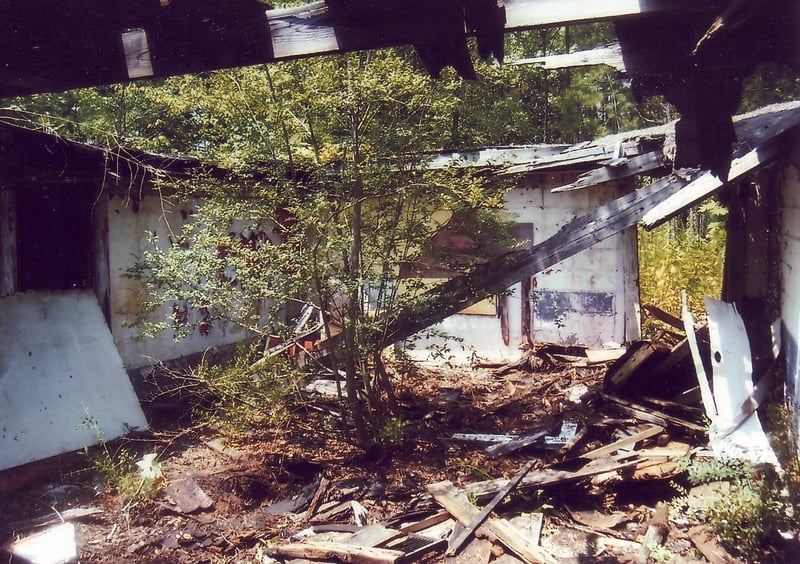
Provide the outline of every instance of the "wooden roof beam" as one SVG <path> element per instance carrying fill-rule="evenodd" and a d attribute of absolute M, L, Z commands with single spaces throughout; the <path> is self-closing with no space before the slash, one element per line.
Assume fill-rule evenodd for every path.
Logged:
<path fill-rule="evenodd" d="M 101 3 L 96 0 L 76 0 L 70 3 L 54 3 L 43 0 L 9 0 L 0 23 L 0 97 L 59 91 L 128 81 L 141 78 L 158 78 L 314 56 L 413 44 L 420 39 L 413 22 L 398 26 L 383 14 L 350 20 L 340 14 L 333 14 L 327 2 L 316 2 L 289 9 L 269 10 L 257 0 L 232 0 L 221 6 L 216 0 L 166 1 L 159 4 L 133 3 L 121 8 L 117 3 Z M 499 3 L 505 8 L 505 32 L 605 20 L 617 20 L 657 14 L 696 14 L 710 12 L 709 19 L 720 11 L 719 1 L 699 2 L 691 0 L 505 0 Z M 431 10 L 443 11 L 447 5 L 431 0 Z"/>

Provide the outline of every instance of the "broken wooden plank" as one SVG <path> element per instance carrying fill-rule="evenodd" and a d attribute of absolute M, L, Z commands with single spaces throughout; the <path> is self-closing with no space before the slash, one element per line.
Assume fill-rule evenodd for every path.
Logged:
<path fill-rule="evenodd" d="M 781 152 L 783 144 L 775 139 L 753 149 L 744 156 L 733 159 L 728 172 L 728 180 L 724 182 L 711 172 L 707 172 L 694 179 L 679 192 L 662 202 L 656 205 L 645 214 L 641 222 L 645 228 L 652 229 L 664 223 L 690 207 L 704 200 L 717 192 L 723 187 L 743 177 L 775 159 Z"/>
<path fill-rule="evenodd" d="M 551 564 L 557 564 L 559 561 L 548 553 L 541 547 L 534 545 L 531 539 L 525 535 L 509 521 L 501 518 L 502 519 L 493 519 L 487 526 L 487 531 L 491 538 L 497 539 L 504 544 L 507 548 L 527 562 Z"/>
<path fill-rule="evenodd" d="M 703 404 L 708 418 L 712 420 L 716 417 L 717 411 L 714 399 L 700 353 L 696 335 L 693 316 L 689 310 L 685 289 L 681 291 L 682 306 L 682 317 L 694 365 Z"/>
<path fill-rule="evenodd" d="M 649 380 L 656 382 L 663 380 L 667 381 L 670 377 L 681 364 L 688 361 L 692 354 L 691 347 L 688 336 L 673 346 L 666 358 L 662 359 L 658 363 L 650 372 Z M 696 330 L 694 339 L 699 342 L 708 342 L 708 331 L 706 325 Z M 676 406 L 681 404 L 675 404 Z"/>
<path fill-rule="evenodd" d="M 399 551 L 339 543 L 310 541 L 303 543 L 288 543 L 266 548 L 264 552 L 271 556 L 283 556 L 293 558 L 307 558 L 317 560 L 325 560 L 338 559 L 343 562 L 361 564 L 393 564 L 401 560 L 406 555 L 401 551 Z"/>
<path fill-rule="evenodd" d="M 471 521 L 466 527 L 464 531 L 454 538 L 451 538 L 446 553 L 449 556 L 456 554 L 466 540 L 470 538 L 475 531 L 495 508 L 519 483 L 532 468 L 536 460 L 529 460 L 515 475 L 475 517 Z"/>
<path fill-rule="evenodd" d="M 714 11 L 714 2 L 704 3 L 690 2 L 686 0 L 675 1 L 665 0 L 616 0 L 612 2 L 598 2 L 590 0 L 502 0 L 506 13 L 506 30 L 556 26 L 615 19 L 631 16 L 642 16 L 650 14 L 683 13 L 700 13 L 704 11 Z"/>
<path fill-rule="evenodd" d="M 652 304 L 644 304 L 642 307 L 649 315 L 662 322 L 680 331 L 684 331 L 685 329 L 684 325 L 681 319 L 672 315 L 660 308 Z"/>
<path fill-rule="evenodd" d="M 616 360 L 623 356 L 626 351 L 626 347 L 620 347 L 616 348 L 588 349 L 585 351 L 587 360 L 589 365 L 600 364 Z"/>
<path fill-rule="evenodd" d="M 604 379 L 605 386 L 613 390 L 617 390 L 623 387 L 626 382 L 644 366 L 658 361 L 667 354 L 665 346 L 657 341 L 638 341 L 630 346 L 626 353 L 616 362 L 610 367 Z"/>
<path fill-rule="evenodd" d="M 405 171 L 420 168 L 431 170 L 447 168 L 477 168 L 522 165 L 555 159 L 562 158 L 565 151 L 572 146 L 568 144 L 536 144 L 511 147 L 490 147 L 466 151 L 449 151 L 437 152 L 430 156 L 424 157 L 420 165 L 401 165 Z"/>
<path fill-rule="evenodd" d="M 439 524 L 449 519 L 449 514 L 445 511 L 438 511 L 432 515 L 421 520 L 401 526 L 399 530 L 404 533 L 414 533 L 419 532 Z"/>
<path fill-rule="evenodd" d="M 669 424 L 680 427 L 693 432 L 705 432 L 705 427 L 701 425 L 685 419 L 659 411 L 654 409 L 616 396 L 605 392 L 597 392 L 601 397 L 615 404 L 616 408 L 624 412 L 644 421 L 650 422 L 663 427 Z"/>
<path fill-rule="evenodd" d="M 634 469 L 632 476 L 632 480 L 661 479 L 672 477 L 680 471 L 680 461 L 687 457 L 691 449 L 689 444 L 676 441 L 670 441 L 665 447 L 654 447 L 637 450 L 637 454 L 640 461 Z"/>
<path fill-rule="evenodd" d="M 320 479 L 319 484 L 314 495 L 311 500 L 305 514 L 305 519 L 309 520 L 313 517 L 324 497 L 331 483 L 330 480 L 322 476 Z"/>
<path fill-rule="evenodd" d="M 580 465 L 576 470 L 566 470 L 558 468 L 547 468 L 534 470 L 529 472 L 518 487 L 522 489 L 529 488 L 539 488 L 578 481 L 602 474 L 621 470 L 633 467 L 637 464 L 637 460 L 617 461 L 608 461 L 601 459 L 586 461 L 582 459 L 562 462 L 559 466 Z M 507 479 L 502 478 L 498 479 L 469 483 L 460 488 L 461 494 L 475 496 L 476 499 L 483 499 L 494 495 L 508 483 Z"/>
<path fill-rule="evenodd" d="M 617 181 L 660 169 L 665 166 L 663 153 L 659 150 L 650 152 L 624 159 L 616 159 L 614 166 L 607 165 L 592 170 L 582 174 L 578 179 L 571 183 L 553 188 L 550 192 L 557 193 L 587 188 L 609 182 Z"/>
<path fill-rule="evenodd" d="M 546 155 L 526 163 L 515 164 L 497 172 L 499 176 L 507 176 L 546 170 L 561 167 L 567 168 L 582 165 L 596 164 L 614 157 L 616 146 L 607 144 L 586 142 L 568 147 L 559 153 Z"/>
<path fill-rule="evenodd" d="M 607 45 L 592 49 L 553 55 L 518 59 L 509 63 L 515 65 L 534 65 L 546 70 L 553 70 L 589 66 L 604 65 L 609 66 L 619 72 L 625 72 L 626 68 L 622 54 L 622 50 L 618 42 L 614 42 Z"/>
<path fill-rule="evenodd" d="M 580 456 L 583 458 L 592 459 L 596 459 L 605 457 L 615 453 L 622 448 L 627 448 L 632 446 L 639 442 L 653 437 L 659 435 L 665 431 L 664 426 L 654 425 L 646 425 L 644 429 L 630 436 L 623 438 L 612 443 L 585 453 Z"/>
<path fill-rule="evenodd" d="M 702 408 L 684 404 L 679 402 L 646 396 L 639 396 L 640 401 L 647 404 L 651 404 L 668 410 L 682 412 L 693 419 L 700 419 L 704 416 L 704 411 Z"/>
<path fill-rule="evenodd" d="M 492 518 L 478 529 L 478 533 L 500 542 L 515 553 L 529 562 L 545 562 L 549 564 L 558 562 L 540 548 L 536 546 L 509 522 L 503 519 Z M 426 485 L 427 492 L 460 523 L 468 525 L 480 511 L 469 502 L 466 496 L 453 486 L 452 482 L 447 481 Z"/>

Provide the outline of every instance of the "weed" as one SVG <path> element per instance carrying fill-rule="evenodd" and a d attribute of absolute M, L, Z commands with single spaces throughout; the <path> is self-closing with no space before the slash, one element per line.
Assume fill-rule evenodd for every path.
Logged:
<path fill-rule="evenodd" d="M 380 442 L 386 445 L 401 446 L 405 440 L 407 429 L 407 424 L 401 417 L 390 417 L 380 430 L 379 435 Z"/>
<path fill-rule="evenodd" d="M 99 424 L 93 416 L 87 414 L 83 421 L 75 426 L 76 429 L 88 429 L 95 433 L 98 447 L 92 449 L 85 447 L 83 452 L 90 464 L 90 468 L 99 476 L 105 486 L 113 490 L 123 498 L 128 500 L 151 499 L 163 488 L 164 480 L 154 454 L 145 456 L 141 461 L 135 463 L 137 456 L 133 451 L 121 447 L 112 452 L 111 448 L 107 442 Z M 135 466 L 139 467 L 141 471 L 137 471 Z"/>
<path fill-rule="evenodd" d="M 789 526 L 790 502 L 783 492 L 782 480 L 771 466 L 755 466 L 747 461 L 730 459 L 694 460 L 685 466 L 688 480 L 695 485 L 707 485 L 709 489 L 700 497 L 684 490 L 684 494 L 671 502 L 673 509 L 695 522 L 706 522 L 712 526 L 724 546 L 732 552 L 745 558 L 758 560 L 764 550 L 780 543 L 780 532 Z"/>
<path fill-rule="evenodd" d="M 273 427 L 285 427 L 291 416 L 292 399 L 299 397 L 298 387 L 303 374 L 291 367 L 286 359 L 280 356 L 264 357 L 257 362 L 252 363 L 253 349 L 241 345 L 230 362 L 213 366 L 204 359 L 196 366 L 187 370 L 172 370 L 162 365 L 161 370 L 171 383 L 163 395 L 179 396 L 184 402 L 194 406 L 193 417 L 197 420 L 221 426 L 229 433 L 235 435 L 266 426 Z"/>
<path fill-rule="evenodd" d="M 663 545 L 656 542 L 654 542 L 647 545 L 650 560 L 658 564 L 665 564 L 674 561 L 676 555 L 670 549 Z"/>

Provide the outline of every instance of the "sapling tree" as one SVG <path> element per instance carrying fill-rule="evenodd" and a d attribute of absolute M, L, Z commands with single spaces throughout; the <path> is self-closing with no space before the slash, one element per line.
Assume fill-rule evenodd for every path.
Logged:
<path fill-rule="evenodd" d="M 327 359 L 335 375 L 342 369 L 347 410 L 355 425 L 358 443 L 367 447 L 377 440 L 394 407 L 393 391 L 380 355 L 384 340 L 379 338 L 389 314 L 413 298 L 422 285 L 422 274 L 400 277 L 401 266 L 418 262 L 429 239 L 454 216 L 473 223 L 474 259 L 498 249 L 503 240 L 503 222 L 491 212 L 503 204 L 503 185 L 473 172 L 450 170 L 430 171 L 419 165 L 427 141 L 436 137 L 438 107 L 451 101 L 396 53 L 387 51 L 261 69 L 267 101 L 248 100 L 252 120 L 261 120 L 267 112 L 278 136 L 262 140 L 270 158 L 241 160 L 222 182 L 219 175 L 195 178 L 182 189 L 205 194 L 204 202 L 181 233 L 172 234 L 169 242 L 153 240 L 134 274 L 150 288 L 150 306 L 173 303 L 173 315 L 149 327 L 160 330 L 170 327 L 178 336 L 188 331 L 203 331 L 216 319 L 238 324 L 258 335 L 280 333 L 289 338 L 291 323 L 280 327 L 278 310 L 292 303 L 313 303 L 322 314 Z M 239 96 L 244 95 L 239 80 L 231 82 Z M 287 83 L 291 75 L 293 88 L 277 88 Z M 459 268 L 472 266 L 462 258 Z M 252 139 L 245 150 L 253 151 Z"/>

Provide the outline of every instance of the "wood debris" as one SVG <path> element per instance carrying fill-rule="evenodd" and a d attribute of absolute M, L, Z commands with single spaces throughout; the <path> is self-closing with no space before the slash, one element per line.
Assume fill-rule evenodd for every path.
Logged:
<path fill-rule="evenodd" d="M 258 547 L 261 560 L 373 563 L 414 562 L 481 563 L 554 562 L 575 556 L 621 561 L 647 561 L 653 548 L 663 542 L 665 550 L 672 550 L 678 537 L 686 555 L 693 544 L 712 561 L 727 562 L 730 557 L 707 529 L 693 529 L 652 501 L 630 503 L 630 492 L 658 490 L 680 473 L 680 462 L 706 444 L 704 409 L 689 338 L 679 334 L 662 331 L 654 341 L 632 346 L 618 359 L 592 364 L 581 347 L 540 346 L 535 357 L 549 366 L 545 372 L 530 372 L 533 353 L 509 370 L 498 366 L 457 379 L 417 383 L 428 387 L 404 403 L 413 444 L 424 455 L 391 476 L 389 465 L 363 458 L 327 462 L 323 450 L 314 459 L 304 456 L 307 442 L 316 438 L 306 432 L 297 450 L 282 452 L 287 445 L 278 443 L 271 466 L 284 472 L 265 479 L 239 444 L 233 458 L 226 445 L 201 443 L 219 459 L 213 469 L 184 471 L 162 494 L 174 504 L 157 501 L 155 507 L 169 507 L 172 523 L 159 535 L 144 535 L 134 529 L 121 544 L 131 557 L 167 561 L 180 552 L 186 562 Z M 255 499 L 251 521 L 236 531 L 220 530 L 230 521 L 222 516 L 246 493 Z M 691 328 L 700 354 L 711 355 L 707 328 Z M 318 406 L 331 401 L 321 395 L 305 398 Z M 104 534 L 114 538 L 125 534 L 120 527 Z M 431 457 L 450 462 L 432 469 Z M 226 486 L 216 489 L 205 490 L 215 481 Z"/>

